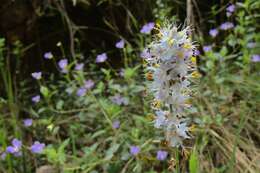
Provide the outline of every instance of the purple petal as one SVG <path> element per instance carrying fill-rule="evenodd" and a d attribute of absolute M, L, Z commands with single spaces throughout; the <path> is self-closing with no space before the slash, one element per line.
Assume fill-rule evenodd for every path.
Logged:
<path fill-rule="evenodd" d="M 25 127 L 30 127 L 32 124 L 33 120 L 31 119 L 25 119 L 23 120 L 24 124 Z"/>
<path fill-rule="evenodd" d="M 254 54 L 256 55 L 252 55 L 251 61 L 254 62 L 260 62 L 260 55 L 258 54 Z"/>
<path fill-rule="evenodd" d="M 96 59 L 96 63 L 101 63 L 106 61 L 107 59 L 107 54 L 106 53 L 102 53 L 102 54 L 97 55 Z"/>
<path fill-rule="evenodd" d="M 42 73 L 43 72 L 35 72 L 31 74 L 33 78 L 38 80 L 41 79 Z"/>
<path fill-rule="evenodd" d="M 41 143 L 37 141 L 33 142 L 35 143 L 30 147 L 32 153 L 36 153 L 37 154 L 42 153 L 43 149 L 45 148 L 45 144 L 43 143 Z"/>
<path fill-rule="evenodd" d="M 51 52 L 48 52 L 44 53 L 44 58 L 47 59 L 52 59 L 53 58 L 53 54 Z"/>
<path fill-rule="evenodd" d="M 218 34 L 218 30 L 216 29 L 211 29 L 209 32 L 209 33 L 212 37 L 216 37 Z"/>
<path fill-rule="evenodd" d="M 146 24 L 141 28 L 140 32 L 145 34 L 149 34 L 154 27 L 155 23 L 154 22 L 150 22 Z"/>
<path fill-rule="evenodd" d="M 79 63 L 81 64 L 76 64 L 75 69 L 75 70 L 80 71 L 83 69 L 84 65 L 84 63 Z"/>
<path fill-rule="evenodd" d="M 89 79 L 90 80 L 85 81 L 84 87 L 88 90 L 94 87 L 95 84 L 93 80 Z"/>
<path fill-rule="evenodd" d="M 118 41 L 115 45 L 115 47 L 120 49 L 124 48 L 124 44 L 125 44 L 124 40 L 122 40 Z"/>
<path fill-rule="evenodd" d="M 160 150 L 158 151 L 157 152 L 157 160 L 163 161 L 164 160 L 167 158 L 168 153 L 169 152 Z"/>
<path fill-rule="evenodd" d="M 32 96 L 32 100 L 34 103 L 38 103 L 39 102 L 41 97 L 39 96 L 41 95 L 37 95 L 33 97 Z"/>
<path fill-rule="evenodd" d="M 140 152 L 140 148 L 137 146 L 131 146 L 130 149 L 130 153 L 135 156 L 136 155 Z"/>

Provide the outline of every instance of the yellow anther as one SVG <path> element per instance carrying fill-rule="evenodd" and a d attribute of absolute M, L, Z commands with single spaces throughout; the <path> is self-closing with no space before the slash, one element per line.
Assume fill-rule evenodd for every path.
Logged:
<path fill-rule="evenodd" d="M 183 48 L 187 49 L 191 49 L 191 44 L 187 43 L 183 45 Z"/>
<path fill-rule="evenodd" d="M 152 107 L 156 108 L 160 108 L 161 106 L 161 102 L 159 100 L 155 100 L 152 104 Z"/>
<path fill-rule="evenodd" d="M 157 28 L 161 28 L 160 24 L 158 23 L 156 23 L 155 27 Z"/>
<path fill-rule="evenodd" d="M 173 45 L 174 41 L 175 40 L 171 39 L 169 41 L 168 39 L 168 43 L 171 47 Z"/>
<path fill-rule="evenodd" d="M 196 63 L 196 58 L 197 57 L 193 56 L 192 55 L 191 60 L 193 63 Z"/>
<path fill-rule="evenodd" d="M 194 78 L 200 78 L 201 76 L 201 74 L 197 71 L 193 71 L 195 72 L 192 72 L 191 76 Z"/>

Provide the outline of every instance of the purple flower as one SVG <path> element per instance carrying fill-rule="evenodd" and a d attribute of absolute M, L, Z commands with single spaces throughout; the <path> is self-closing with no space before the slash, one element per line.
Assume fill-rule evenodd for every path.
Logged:
<path fill-rule="evenodd" d="M 226 30 L 230 29 L 234 27 L 234 24 L 230 22 L 224 22 L 226 23 L 222 23 L 220 26 L 221 31 L 222 30 Z"/>
<path fill-rule="evenodd" d="M 35 143 L 30 147 L 30 149 L 32 153 L 36 153 L 37 154 L 42 153 L 43 149 L 45 148 L 45 144 L 43 143 L 41 143 L 37 141 L 33 142 Z"/>
<path fill-rule="evenodd" d="M 154 27 L 155 23 L 154 22 L 150 22 L 146 24 L 141 28 L 140 32 L 145 34 L 149 34 Z"/>
<path fill-rule="evenodd" d="M 34 120 L 27 118 L 29 119 L 24 119 L 23 122 L 25 127 L 30 127 L 32 125 L 33 121 Z"/>
<path fill-rule="evenodd" d="M 114 103 L 118 105 L 128 105 L 129 101 L 127 98 L 123 97 L 119 94 L 117 94 L 115 95 L 111 97 L 110 96 L 110 100 Z"/>
<path fill-rule="evenodd" d="M 32 100 L 34 103 L 38 103 L 39 102 L 41 97 L 39 96 L 41 95 L 37 95 L 33 97 L 32 96 Z"/>
<path fill-rule="evenodd" d="M 203 50 L 204 52 L 208 52 L 212 50 L 212 46 L 208 45 L 204 46 L 203 45 Z"/>
<path fill-rule="evenodd" d="M 33 72 L 35 73 L 31 73 L 31 75 L 33 78 L 38 80 L 41 79 L 42 76 L 42 72 Z"/>
<path fill-rule="evenodd" d="M 6 149 L 6 152 L 9 153 L 13 154 L 17 156 L 21 155 L 20 154 L 20 150 L 22 145 L 22 142 L 19 140 L 15 138 L 15 139 L 12 140 L 12 146 L 8 146 Z"/>
<path fill-rule="evenodd" d="M 194 49 L 194 54 L 195 56 L 199 56 L 200 55 L 200 51 L 196 49 L 195 51 Z"/>
<path fill-rule="evenodd" d="M 233 4 L 229 5 L 226 9 L 227 12 L 233 13 L 235 10 L 235 6 L 236 5 Z"/>
<path fill-rule="evenodd" d="M 115 47 L 120 49 L 124 48 L 124 44 L 125 44 L 124 40 L 121 39 L 121 40 L 116 43 L 115 46 Z"/>
<path fill-rule="evenodd" d="M 112 125 L 114 129 L 118 129 L 120 126 L 120 122 L 121 121 L 118 120 L 114 121 Z"/>
<path fill-rule="evenodd" d="M 217 29 L 211 29 L 209 32 L 209 33 L 213 38 L 217 36 L 219 32 L 218 31 Z"/>
<path fill-rule="evenodd" d="M 51 52 L 48 52 L 44 53 L 44 58 L 47 59 L 52 59 L 53 58 L 53 54 Z"/>
<path fill-rule="evenodd" d="M 67 73 L 68 72 L 66 68 L 67 68 L 68 64 L 68 60 L 66 59 L 61 59 L 58 63 L 59 68 L 61 69 L 63 73 Z"/>
<path fill-rule="evenodd" d="M 76 64 L 75 69 L 75 70 L 80 71 L 83 69 L 84 65 L 84 63 L 78 63 L 80 64 Z"/>
<path fill-rule="evenodd" d="M 248 48 L 255 48 L 256 47 L 256 43 L 254 42 L 249 42 L 247 45 Z"/>
<path fill-rule="evenodd" d="M 140 148 L 137 146 L 131 146 L 130 149 L 130 153 L 135 156 L 140 152 Z"/>
<path fill-rule="evenodd" d="M 260 55 L 258 54 L 254 54 L 256 55 L 252 55 L 251 61 L 254 62 L 260 62 Z"/>
<path fill-rule="evenodd" d="M 80 97 L 85 95 L 87 90 L 86 89 L 85 87 L 80 87 L 77 91 L 77 96 L 79 96 Z"/>
<path fill-rule="evenodd" d="M 93 88 L 95 83 L 94 84 L 93 80 L 90 79 L 86 81 L 85 80 L 84 85 L 85 89 L 88 90 L 92 88 Z"/>
<path fill-rule="evenodd" d="M 169 152 L 160 150 L 158 151 L 157 152 L 157 160 L 162 161 L 166 159 L 168 154 L 168 153 Z"/>
<path fill-rule="evenodd" d="M 119 74 L 121 77 L 124 77 L 125 70 L 124 69 L 120 69 Z"/>
<path fill-rule="evenodd" d="M 106 53 L 102 53 L 102 54 L 97 55 L 96 59 L 96 63 L 101 63 L 106 61 L 107 59 L 107 54 Z"/>

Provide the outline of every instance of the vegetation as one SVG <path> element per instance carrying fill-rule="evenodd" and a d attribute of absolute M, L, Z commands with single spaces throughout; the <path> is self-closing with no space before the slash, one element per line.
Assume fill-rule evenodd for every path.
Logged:
<path fill-rule="evenodd" d="M 0 172 L 7 173 L 100 173 L 154 173 L 158 172 L 165 173 L 256 173 L 260 172 L 260 117 L 260 47 L 259 20 L 260 0 L 232 1 L 204 1 L 189 0 L 185 1 L 159 0 L 132 1 L 128 0 L 62 0 L 30 2 L 15 0 L 11 2 L 3 1 L 6 8 L 0 7 L 0 121 Z M 149 79 L 154 80 L 147 70 L 147 59 L 144 55 L 144 50 L 159 34 L 165 23 L 175 24 L 181 30 L 187 26 L 191 26 L 191 33 L 187 33 L 194 44 L 192 59 L 196 66 L 198 73 L 191 75 L 191 90 L 189 104 L 192 108 L 185 112 L 192 122 L 184 132 L 190 137 L 183 139 L 183 145 L 172 145 L 165 137 L 164 130 L 155 127 L 154 123 L 158 117 L 154 109 L 161 104 L 154 101 L 153 95 L 149 90 Z M 19 21 L 28 21 L 24 25 Z"/>

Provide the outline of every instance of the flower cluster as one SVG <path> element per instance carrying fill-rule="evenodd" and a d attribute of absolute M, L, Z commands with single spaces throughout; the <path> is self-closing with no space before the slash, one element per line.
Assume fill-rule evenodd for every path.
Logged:
<path fill-rule="evenodd" d="M 1 159 L 5 159 L 7 153 L 11 154 L 16 157 L 18 157 L 22 156 L 22 145 L 23 147 L 22 141 L 18 140 L 19 139 L 14 138 L 11 143 L 12 145 L 6 147 L 5 151 L 1 153 Z M 43 151 L 45 147 L 45 144 L 43 143 L 41 143 L 37 141 L 35 141 L 29 148 L 31 152 L 37 154 L 41 154 Z"/>
<path fill-rule="evenodd" d="M 189 79 L 192 77 L 199 77 L 199 73 L 195 70 L 196 58 L 193 56 L 195 52 L 195 47 L 193 44 L 189 35 L 190 31 L 188 27 L 180 31 L 179 32 L 177 27 L 173 25 L 168 25 L 160 29 L 158 27 L 158 38 L 153 41 L 144 51 L 142 55 L 147 63 L 147 69 L 146 77 L 148 81 L 148 87 L 154 97 L 154 101 L 152 106 L 156 113 L 155 127 L 163 129 L 166 135 L 166 139 L 172 147 L 183 146 L 183 140 L 189 138 L 188 129 L 187 125 L 189 121 L 187 114 L 187 110 L 191 108 L 189 101 L 190 96 Z"/>

